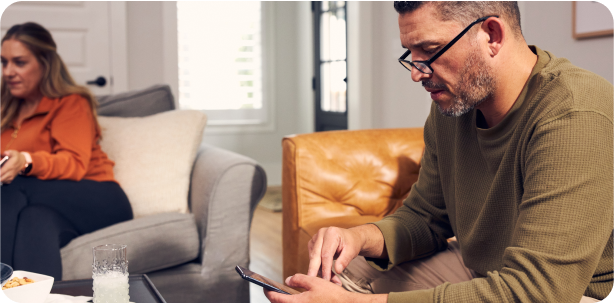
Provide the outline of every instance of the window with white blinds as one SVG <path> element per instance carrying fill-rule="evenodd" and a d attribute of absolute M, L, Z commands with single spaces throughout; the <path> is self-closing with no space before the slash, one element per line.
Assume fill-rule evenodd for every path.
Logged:
<path fill-rule="evenodd" d="M 215 1 L 177 1 L 179 73 L 179 93 L 178 100 L 180 108 L 202 110 L 206 112 L 209 118 L 209 124 L 261 124 L 267 118 L 263 98 L 262 4 L 260 1 L 239 2 Z"/>

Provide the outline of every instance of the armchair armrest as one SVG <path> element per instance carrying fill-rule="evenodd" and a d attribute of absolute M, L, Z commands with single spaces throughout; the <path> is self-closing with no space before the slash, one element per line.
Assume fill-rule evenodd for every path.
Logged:
<path fill-rule="evenodd" d="M 335 131 L 289 136 L 282 140 L 283 150 L 282 187 L 283 205 L 283 278 L 299 272 L 306 273 L 308 266 L 307 242 L 319 227 L 330 226 L 348 227 L 378 220 L 395 211 L 409 194 L 411 186 L 417 181 L 424 145 L 422 128 L 407 128 L 403 129 L 382 129 L 347 131 Z"/>
<path fill-rule="evenodd" d="M 232 152 L 205 144 L 202 144 L 198 152 L 192 173 L 190 189 L 190 205 L 196 221 L 201 241 L 201 247 L 199 260 L 202 265 L 202 276 L 206 279 L 210 278 L 214 279 L 217 285 L 228 288 L 227 292 L 217 289 L 217 293 L 226 293 L 233 294 L 233 298 L 243 298 L 240 302 L 249 300 L 249 288 L 236 273 L 234 269 L 236 265 L 247 267 L 249 262 L 249 233 L 254 210 L 266 191 L 267 182 L 265 171 L 254 160 Z"/>

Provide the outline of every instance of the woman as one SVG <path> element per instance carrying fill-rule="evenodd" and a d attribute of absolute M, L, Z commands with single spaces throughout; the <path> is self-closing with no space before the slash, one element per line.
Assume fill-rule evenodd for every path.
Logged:
<path fill-rule="evenodd" d="M 132 219 L 132 210 L 125 194 L 115 179 L 113 173 L 113 163 L 101 149 L 98 143 L 101 133 L 96 116 L 96 101 L 87 88 L 76 85 L 56 50 L 56 45 L 50 33 L 40 25 L 33 23 L 25 23 L 11 27 L 2 39 L 1 50 L 2 73 L 1 94 L 1 154 L 10 158 L 1 168 L 1 260 L 15 269 L 35 272 L 52 276 L 57 280 L 61 280 L 62 272 L 60 249 L 77 236 L 120 222 Z"/>

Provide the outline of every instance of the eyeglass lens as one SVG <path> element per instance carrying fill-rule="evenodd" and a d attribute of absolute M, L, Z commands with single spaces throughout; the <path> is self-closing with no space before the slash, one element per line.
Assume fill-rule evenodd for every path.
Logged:
<path fill-rule="evenodd" d="M 412 68 L 415 66 L 419 71 L 423 73 L 428 74 L 432 73 L 432 70 L 425 64 L 421 62 L 413 62 L 411 63 L 407 61 L 401 60 L 398 61 L 405 67 L 405 68 L 411 72 Z"/>
<path fill-rule="evenodd" d="M 425 64 L 421 62 L 413 62 L 413 63 L 417 69 L 421 71 L 423 73 L 427 74 L 431 74 L 432 72 L 432 70 Z"/>

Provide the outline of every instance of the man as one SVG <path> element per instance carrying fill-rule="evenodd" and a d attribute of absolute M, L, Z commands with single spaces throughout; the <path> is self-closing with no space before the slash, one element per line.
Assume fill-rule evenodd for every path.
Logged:
<path fill-rule="evenodd" d="M 310 262 L 308 275 L 297 274 L 285 280 L 288 285 L 307 289 L 303 294 L 291 296 L 265 291 L 271 302 L 592 302 L 607 296 L 613 288 L 613 146 L 613 86 L 603 78 L 574 66 L 567 60 L 527 44 L 522 35 L 516 2 L 394 2 L 398 12 L 401 42 L 407 50 L 399 60 L 430 93 L 434 103 L 424 129 L 425 149 L 420 176 L 403 205 L 398 211 L 378 222 L 348 229 L 322 228 L 309 242 Z M 323 279 L 315 278 L 320 270 Z"/>

